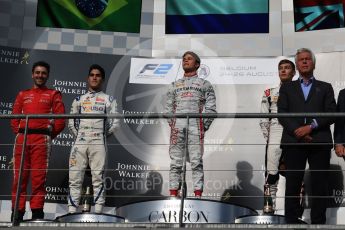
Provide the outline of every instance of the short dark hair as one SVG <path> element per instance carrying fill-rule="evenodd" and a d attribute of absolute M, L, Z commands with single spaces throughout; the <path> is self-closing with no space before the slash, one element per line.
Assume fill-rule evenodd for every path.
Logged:
<path fill-rule="evenodd" d="M 199 64 L 201 63 L 200 57 L 195 53 L 191 51 L 187 51 L 183 54 L 182 59 L 184 57 L 188 54 L 194 57 L 195 61 Z"/>
<path fill-rule="evenodd" d="M 89 68 L 89 74 L 88 72 L 89 76 L 91 72 L 93 69 L 96 69 L 100 71 L 102 79 L 105 79 L 105 71 L 100 65 L 96 64 L 92 64 Z"/>
<path fill-rule="evenodd" d="M 280 61 L 278 65 L 278 67 L 283 64 L 289 64 L 292 68 L 294 71 L 296 69 L 295 64 L 291 61 L 287 59 L 284 59 Z"/>
<path fill-rule="evenodd" d="M 43 61 L 38 61 L 34 63 L 32 67 L 32 73 L 34 73 L 35 68 L 38 66 L 42 66 L 46 68 L 49 75 L 50 70 L 50 66 L 47 62 Z"/>

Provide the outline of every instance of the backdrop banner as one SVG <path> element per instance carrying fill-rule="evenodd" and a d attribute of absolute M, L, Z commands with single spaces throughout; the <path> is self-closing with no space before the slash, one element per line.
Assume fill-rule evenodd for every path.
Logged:
<path fill-rule="evenodd" d="M 19 91 L 32 87 L 31 68 L 34 62 L 44 60 L 52 66 L 47 86 L 61 91 L 67 112 L 69 112 L 73 99 L 87 91 L 87 78 L 89 65 L 96 63 L 104 67 L 106 74 L 104 92 L 113 96 L 118 102 L 118 112 L 122 114 L 149 114 L 164 111 L 168 83 L 182 76 L 182 70 L 177 67 L 172 76 L 166 73 L 179 64 L 179 60 L 170 61 L 166 59 L 134 59 L 131 67 L 132 56 L 127 56 L 36 50 L 5 47 L 0 47 L 0 68 L 2 72 L 3 85 L 0 94 L 0 114 L 11 114 L 14 100 Z M 108 155 L 105 177 L 106 201 L 107 211 L 127 203 L 145 200 L 158 199 L 168 195 L 168 179 L 170 160 L 168 152 L 170 129 L 165 119 L 144 119 L 125 118 L 121 119 L 120 126 L 115 135 L 107 139 Z M 264 180 L 265 148 L 266 144 L 259 126 L 259 119 L 216 119 L 205 136 L 204 161 L 205 178 L 204 199 L 218 200 L 246 206 L 259 210 L 264 206 L 262 198 Z M 202 63 L 209 67 L 203 69 L 206 78 L 213 82 L 217 99 L 217 112 L 222 113 L 256 113 L 260 111 L 261 99 L 265 88 L 278 86 L 277 65 L 281 58 L 263 59 L 253 58 L 231 60 L 226 58 L 202 59 Z M 66 127 L 63 132 L 54 140 L 46 186 L 46 212 L 53 205 L 66 207 L 68 191 L 68 159 L 74 140 Z M 8 120 L 0 119 L 0 176 L 2 180 L 0 188 L 1 201 L 10 200 L 12 177 L 11 163 L 14 139 Z M 317 55 L 315 78 L 330 82 L 334 87 L 336 95 L 345 85 L 342 75 L 342 67 L 343 53 Z M 343 205 L 344 181 L 341 170 L 345 163 L 333 153 L 331 162 L 333 178 L 338 178 L 331 181 L 330 193 L 339 199 L 332 199 L 332 206 Z M 243 71 L 247 73 L 255 71 L 270 73 L 260 76 L 244 76 L 236 85 L 218 81 L 221 68 L 234 78 L 233 73 Z M 187 164 L 187 196 L 193 196 L 190 165 Z M 52 217 L 63 214 L 67 209 L 51 210 Z M 284 197 L 284 184 L 280 184 L 278 196 Z M 283 209 L 283 198 L 278 198 L 277 209 Z M 83 187 L 91 183 L 91 179 L 87 174 Z M 307 172 L 306 181 L 308 194 L 309 186 Z M 166 74 L 161 78 L 153 74 Z M 166 77 L 170 80 L 161 80 Z M 219 70 L 214 72 L 215 67 Z"/>

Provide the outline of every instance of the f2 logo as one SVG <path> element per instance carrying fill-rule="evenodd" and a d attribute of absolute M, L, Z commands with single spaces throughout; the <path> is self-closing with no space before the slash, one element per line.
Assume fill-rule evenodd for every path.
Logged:
<path fill-rule="evenodd" d="M 169 70 L 173 67 L 173 64 L 146 64 L 140 72 L 139 74 L 141 74 L 149 70 L 149 71 L 153 71 L 153 73 L 159 75 L 163 74 L 167 74 Z"/>

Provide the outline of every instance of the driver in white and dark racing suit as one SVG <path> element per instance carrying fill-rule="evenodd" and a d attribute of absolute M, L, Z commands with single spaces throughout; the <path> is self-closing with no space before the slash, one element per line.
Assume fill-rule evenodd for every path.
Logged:
<path fill-rule="evenodd" d="M 278 188 L 279 173 L 278 173 L 280 162 L 282 155 L 282 151 L 280 147 L 281 140 L 283 129 L 277 118 L 261 118 L 260 121 L 260 126 L 264 137 L 267 143 L 266 156 L 266 182 L 269 186 L 272 198 L 273 204 L 273 209 L 275 209 L 276 203 L 276 195 Z M 295 67 L 294 63 L 286 59 L 284 59 L 279 62 L 278 67 L 278 71 L 280 80 L 280 84 L 278 87 L 266 89 L 262 98 L 261 105 L 261 113 L 277 113 L 277 104 L 279 96 L 280 85 L 286 82 L 291 81 L 295 74 Z"/>
<path fill-rule="evenodd" d="M 68 125 L 70 130 L 76 138 L 70 154 L 69 165 L 69 186 L 70 192 L 68 200 L 69 213 L 74 213 L 78 210 L 85 170 L 89 164 L 91 170 L 95 210 L 96 213 L 101 213 L 105 202 L 103 178 L 106 159 L 106 137 L 112 134 L 116 129 L 118 125 L 118 119 L 70 119 Z M 115 100 L 110 96 L 101 91 L 105 76 L 104 69 L 100 66 L 95 64 L 90 66 L 88 80 L 89 91 L 85 94 L 77 97 L 72 103 L 71 114 L 113 114 L 117 113 L 117 105 Z"/>

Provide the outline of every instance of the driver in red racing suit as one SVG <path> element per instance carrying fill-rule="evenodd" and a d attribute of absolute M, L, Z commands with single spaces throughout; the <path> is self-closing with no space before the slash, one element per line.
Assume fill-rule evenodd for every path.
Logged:
<path fill-rule="evenodd" d="M 18 210 L 18 220 L 22 222 L 25 211 L 25 207 L 28 181 L 30 175 L 32 192 L 31 193 L 30 206 L 32 213 L 32 219 L 44 219 L 44 214 L 43 210 L 45 195 L 45 183 L 51 146 L 51 139 L 55 138 L 65 127 L 64 119 L 31 119 L 28 124 L 27 139 L 25 149 L 24 166 L 22 176 L 22 180 Z M 46 83 L 48 79 L 50 67 L 48 63 L 44 62 L 35 62 L 32 68 L 32 78 L 34 82 L 33 88 L 26 90 L 20 91 L 14 103 L 12 114 L 64 114 L 65 111 L 61 93 L 60 92 L 46 87 Z M 19 174 L 25 127 L 25 119 L 11 119 L 11 127 L 16 136 L 14 150 L 14 175 L 12 189 L 12 220 Z"/>

